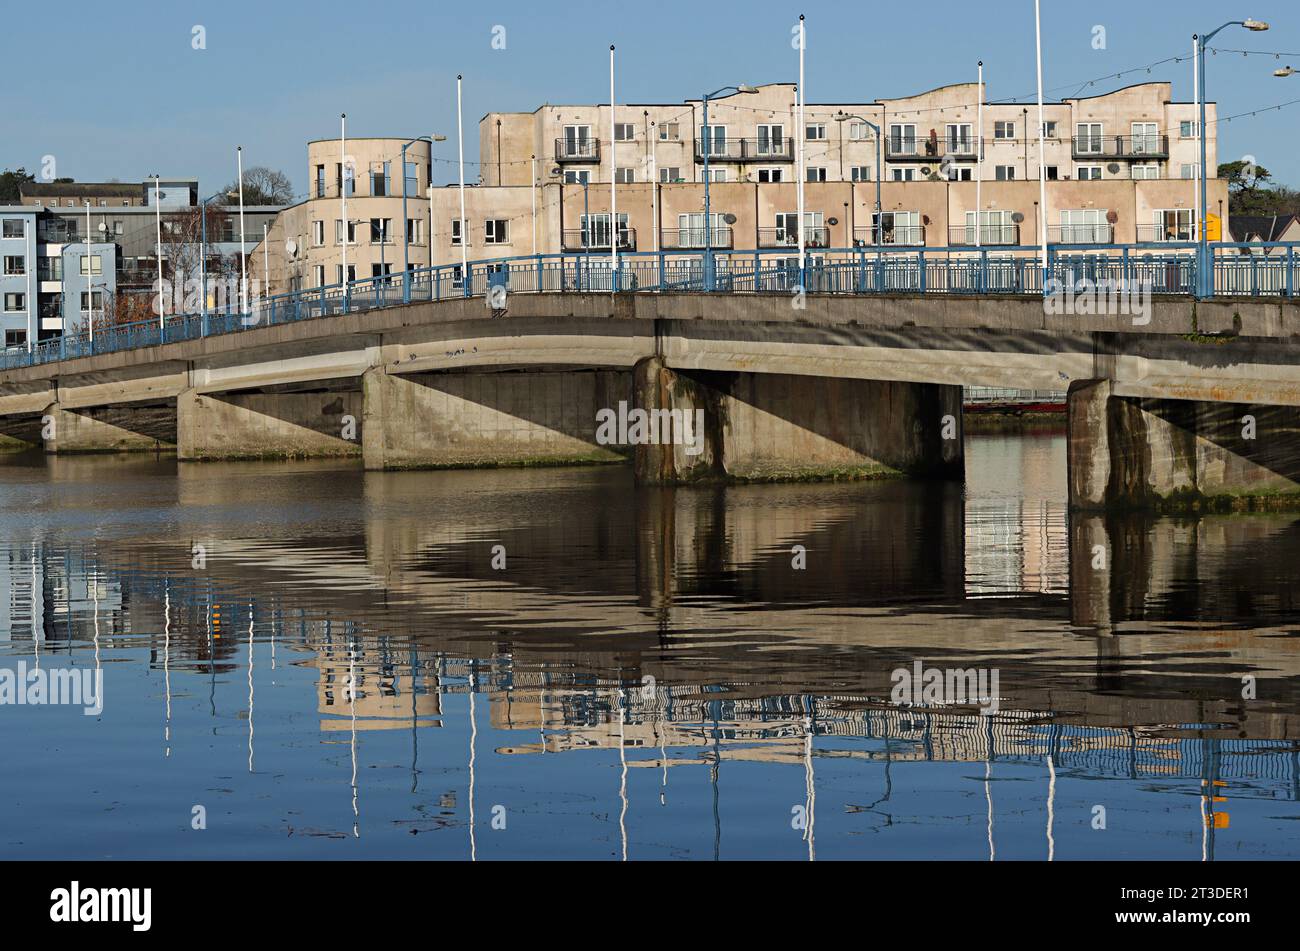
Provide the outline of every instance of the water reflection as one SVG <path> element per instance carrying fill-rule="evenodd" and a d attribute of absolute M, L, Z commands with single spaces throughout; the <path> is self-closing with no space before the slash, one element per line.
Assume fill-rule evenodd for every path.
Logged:
<path fill-rule="evenodd" d="M 0 670 L 28 660 L 50 669 L 103 669 L 107 705 L 99 718 L 65 707 L 4 705 L 3 747 L 15 769 L 0 781 L 11 807 L 0 821 L 0 840 L 9 856 L 230 856 L 706 858 L 1232 858 L 1297 856 L 1300 785 L 1294 569 L 1300 549 L 1295 516 L 1253 515 L 1188 521 L 1069 517 L 1065 506 L 1063 439 L 1053 436 L 972 438 L 966 487 L 902 483 L 637 491 L 624 470 L 373 474 L 342 464 L 187 466 L 145 458 L 4 458 L 0 472 Z M 997 668 L 999 713 L 984 717 L 970 703 L 908 708 L 890 703 L 893 671 L 920 662 L 943 668 Z M 207 809 L 208 831 L 189 828 L 193 805 Z"/>

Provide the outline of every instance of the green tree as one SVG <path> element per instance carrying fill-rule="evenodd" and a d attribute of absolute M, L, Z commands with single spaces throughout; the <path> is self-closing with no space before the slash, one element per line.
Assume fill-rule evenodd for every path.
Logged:
<path fill-rule="evenodd" d="M 1300 212 L 1300 193 L 1286 186 L 1275 184 L 1268 168 L 1241 160 L 1218 165 L 1218 177 L 1228 182 L 1229 194 L 1229 212 L 1234 215 L 1270 216 Z"/>
<path fill-rule="evenodd" d="M 21 185 L 34 182 L 34 175 L 27 173 L 25 169 L 21 167 L 16 170 L 7 169 L 0 174 L 0 204 L 16 204 L 20 202 L 20 189 Z"/>

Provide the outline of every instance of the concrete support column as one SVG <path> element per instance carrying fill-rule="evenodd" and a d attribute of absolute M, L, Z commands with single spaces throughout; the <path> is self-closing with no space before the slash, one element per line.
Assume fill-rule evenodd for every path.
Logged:
<path fill-rule="evenodd" d="M 670 484 L 706 480 L 787 481 L 908 476 L 959 479 L 964 475 L 961 387 L 953 386 L 771 374 L 673 370 L 657 358 L 648 358 L 634 368 L 635 408 L 646 412 L 649 432 L 658 438 L 634 440 L 637 479 L 643 484 Z"/>
<path fill-rule="evenodd" d="M 629 401 L 630 383 L 626 370 L 571 370 L 532 372 L 394 374 L 379 366 L 366 372 L 363 378 L 365 421 L 363 445 L 367 470 L 593 464 L 625 461 L 626 452 L 597 439 L 597 414 Z"/>
<path fill-rule="evenodd" d="M 361 455 L 363 429 L 362 394 L 358 391 L 337 391 L 200 394 L 192 389 L 182 392 L 177 401 L 178 458 L 183 461 L 199 461 L 345 457 Z"/>
<path fill-rule="evenodd" d="M 56 403 L 47 407 L 40 421 L 40 431 L 46 453 L 52 454 L 163 451 L 173 450 L 174 412 L 170 407 L 134 407 L 127 405 L 70 409 Z"/>

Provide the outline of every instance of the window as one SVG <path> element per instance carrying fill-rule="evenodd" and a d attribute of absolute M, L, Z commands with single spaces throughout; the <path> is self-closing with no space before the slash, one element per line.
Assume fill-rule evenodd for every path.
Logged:
<path fill-rule="evenodd" d="M 509 221 L 505 219 L 487 219 L 485 223 L 485 244 L 504 244 L 509 242 Z"/>
<path fill-rule="evenodd" d="M 683 248 L 705 248 L 705 221 L 703 213 L 684 213 L 678 215 L 679 239 L 679 246 Z M 726 247 L 731 245 L 723 213 L 714 213 L 710 215 L 712 245 Z"/>
<path fill-rule="evenodd" d="M 864 122 L 858 121 L 850 123 L 849 131 L 851 140 L 858 141 L 869 139 L 871 136 L 871 127 Z"/>
<path fill-rule="evenodd" d="M 112 224 L 112 231 L 115 236 L 120 236 L 124 234 L 124 222 L 121 220 L 115 220 Z"/>
<path fill-rule="evenodd" d="M 915 180 L 915 169 L 911 168 L 893 168 L 891 171 L 891 180 L 898 182 Z"/>
<path fill-rule="evenodd" d="M 1015 138 L 1015 123 L 1012 121 L 996 121 L 994 124 L 994 136 L 995 140 L 1011 140 Z"/>
<path fill-rule="evenodd" d="M 1198 137 L 1199 125 L 1197 121 L 1184 120 L 1180 122 L 1180 138 L 1194 138 Z"/>
<path fill-rule="evenodd" d="M 1155 241 L 1193 241 L 1193 214 L 1191 209 L 1162 209 L 1154 212 L 1155 222 Z"/>
<path fill-rule="evenodd" d="M 381 263 L 372 263 L 371 268 L 371 277 L 375 277 L 388 276 L 392 270 L 392 264 L 387 262 Z"/>
<path fill-rule="evenodd" d="M 950 123 L 946 127 L 947 152 L 966 154 L 973 153 L 972 134 L 972 125 L 964 123 Z"/>
<path fill-rule="evenodd" d="M 320 198 L 325 196 L 325 167 L 322 163 L 315 166 L 315 197 Z"/>
<path fill-rule="evenodd" d="M 342 194 L 351 197 L 355 192 L 355 168 L 350 162 L 345 166 L 340 163 L 335 163 L 336 177 L 336 186 Z"/>
<path fill-rule="evenodd" d="M 806 125 L 806 133 L 805 138 L 809 141 L 823 140 L 827 139 L 827 126 L 823 123 L 811 123 Z"/>
<path fill-rule="evenodd" d="M 418 182 L 418 165 L 414 162 L 406 162 L 404 166 L 405 170 L 404 175 L 404 194 L 411 196 L 419 195 Z"/>
<path fill-rule="evenodd" d="M 1016 179 L 1016 167 L 1013 165 L 1000 165 L 995 167 L 995 181 L 1012 181 Z"/>
<path fill-rule="evenodd" d="M 1102 176 L 1102 167 L 1099 165 L 1081 165 L 1077 167 L 1077 179 L 1080 181 L 1091 181 L 1101 180 Z"/>
<path fill-rule="evenodd" d="M 407 219 L 406 230 L 406 240 L 412 244 L 419 244 L 423 243 L 423 218 L 417 218 L 415 219 Z"/>
<path fill-rule="evenodd" d="M 776 229 L 775 242 L 779 245 L 797 245 L 799 241 L 798 216 L 797 212 L 781 213 L 776 214 Z M 811 246 L 824 245 L 826 241 L 822 212 L 806 212 L 804 216 L 804 234 L 805 244 Z"/>
<path fill-rule="evenodd" d="M 1061 214 L 1061 242 L 1067 244 L 1088 244 L 1109 243 L 1111 230 L 1107 218 L 1107 211 L 1103 209 L 1062 209 Z"/>
<path fill-rule="evenodd" d="M 5 330 L 5 347 L 10 347 L 21 346 L 25 344 L 27 339 L 25 330 Z"/>
<path fill-rule="evenodd" d="M 1046 175 L 1045 176 L 1048 181 L 1055 181 L 1059 179 L 1059 167 L 1054 165 L 1045 166 Z"/>
<path fill-rule="evenodd" d="M 80 259 L 79 273 L 84 276 L 98 276 L 102 275 L 102 259 L 101 255 L 89 255 L 83 254 Z"/>
<path fill-rule="evenodd" d="M 81 292 L 81 303 L 80 308 L 83 313 L 103 310 L 103 292 L 99 291 L 92 292 Z"/>
<path fill-rule="evenodd" d="M 1181 167 L 1181 178 L 1186 179 L 1199 178 L 1199 162 L 1197 163 L 1184 163 Z"/>
<path fill-rule="evenodd" d="M 856 182 L 864 182 L 871 181 L 872 179 L 870 166 L 860 165 L 851 167 L 851 181 Z"/>
<path fill-rule="evenodd" d="M 468 230 L 461 227 L 463 223 L 461 219 L 453 219 L 451 223 L 451 242 L 452 246 L 460 246 L 462 243 L 462 235 L 464 230 Z"/>
<path fill-rule="evenodd" d="M 7 312 L 26 312 L 26 295 L 23 293 L 6 293 L 4 296 L 4 310 Z"/>
<path fill-rule="evenodd" d="M 565 125 L 562 146 L 563 156 L 573 158 L 594 157 L 595 149 L 590 125 Z"/>
<path fill-rule="evenodd" d="M 587 184 L 590 180 L 590 171 L 585 169 L 580 170 L 576 169 L 566 169 L 564 173 L 564 184 Z"/>
<path fill-rule="evenodd" d="M 314 265 L 313 267 L 314 287 L 321 287 L 325 286 L 325 265 Z"/>
<path fill-rule="evenodd" d="M 872 221 L 873 235 L 878 237 L 879 243 L 886 244 L 918 246 L 924 244 L 924 231 L 920 223 L 920 213 L 916 211 L 900 212 L 886 212 L 874 215 Z"/>
<path fill-rule="evenodd" d="M 38 259 L 38 271 L 39 279 L 43 281 L 61 281 L 63 276 L 62 257 L 43 256 Z"/>
<path fill-rule="evenodd" d="M 353 244 L 357 243 L 356 230 L 357 221 L 349 221 L 347 227 L 347 244 Z M 336 229 L 336 235 L 335 240 L 337 244 L 343 244 L 343 222 L 339 219 L 335 219 Z"/>
<path fill-rule="evenodd" d="M 681 171 L 680 167 L 661 167 L 659 170 L 659 182 L 664 183 L 677 182 L 682 180 Z"/>
<path fill-rule="evenodd" d="M 716 183 L 721 182 L 725 183 L 727 180 L 727 170 L 724 168 L 711 167 L 708 171 L 708 181 Z"/>
<path fill-rule="evenodd" d="M 759 156 L 783 155 L 785 151 L 784 126 L 777 124 L 759 124 L 757 128 L 757 152 Z"/>
<path fill-rule="evenodd" d="M 583 246 L 589 248 L 609 248 L 611 240 L 609 213 L 580 215 L 580 223 Z M 629 242 L 628 215 L 621 212 L 618 216 L 619 242 L 621 246 L 627 246 Z"/>
<path fill-rule="evenodd" d="M 1159 179 L 1159 165 L 1154 163 L 1134 164 L 1131 170 L 1131 177 L 1135 180 L 1155 180 Z"/>
<path fill-rule="evenodd" d="M 978 245 L 1015 245 L 1018 240 L 1017 230 L 1010 211 L 995 210 L 978 212 L 978 224 L 979 228 Z M 965 212 L 964 244 L 969 245 L 976 245 L 976 211 Z"/>
<path fill-rule="evenodd" d="M 12 239 L 13 238 L 25 238 L 25 220 L 18 218 L 8 218 L 3 219 L 2 230 L 0 230 L 0 237 Z"/>
<path fill-rule="evenodd" d="M 26 274 L 26 258 L 22 256 L 17 256 L 5 255 L 3 261 L 3 274 L 13 276 L 20 276 Z"/>
<path fill-rule="evenodd" d="M 1043 131 L 1043 138 L 1048 139 L 1053 139 L 1057 138 L 1057 122 L 1054 120 L 1045 120 L 1042 127 Z"/>
<path fill-rule="evenodd" d="M 370 218 L 370 242 L 387 244 L 392 243 L 391 228 L 392 218 Z"/>
<path fill-rule="evenodd" d="M 323 220 L 313 220 L 312 225 L 313 246 L 318 247 L 323 247 L 325 243 L 325 224 Z"/>
<path fill-rule="evenodd" d="M 1161 137 L 1158 131 L 1158 124 L 1154 122 L 1133 122 L 1131 126 L 1132 134 L 1132 155 L 1150 155 L 1159 153 L 1161 144 Z"/>
<path fill-rule="evenodd" d="M 757 168 L 757 183 L 778 183 L 784 181 L 784 169 L 777 167 Z"/>
<path fill-rule="evenodd" d="M 635 170 L 629 166 L 615 169 L 615 182 L 619 184 L 631 184 L 635 182 Z"/>
<path fill-rule="evenodd" d="M 1079 123 L 1076 127 L 1076 134 L 1075 151 L 1079 154 L 1101 154 L 1103 150 L 1103 125 L 1099 123 Z"/>
<path fill-rule="evenodd" d="M 727 142 L 727 127 L 723 125 L 713 125 L 709 126 L 701 126 L 701 147 L 710 157 L 725 155 Z"/>
<path fill-rule="evenodd" d="M 381 164 L 376 164 L 371 167 L 371 195 L 375 197 L 387 196 L 390 192 L 390 162 L 385 161 Z"/>
<path fill-rule="evenodd" d="M 614 128 L 614 141 L 630 141 L 634 140 L 635 132 L 633 123 L 615 123 Z"/>
<path fill-rule="evenodd" d="M 969 181 L 973 180 L 973 172 L 971 168 L 967 167 L 950 166 L 948 169 L 947 178 L 948 181 Z"/>
<path fill-rule="evenodd" d="M 347 270 L 347 282 L 350 283 L 356 281 L 356 268 L 355 264 L 349 264 Z M 341 264 L 335 266 L 336 277 L 335 282 L 341 284 L 344 280 L 344 274 L 343 267 Z"/>
<path fill-rule="evenodd" d="M 825 167 L 813 167 L 811 166 L 806 169 L 806 180 L 809 182 L 827 182 L 827 171 Z"/>
<path fill-rule="evenodd" d="M 659 134 L 658 138 L 662 141 L 676 141 L 680 139 L 680 128 L 678 122 L 670 122 L 666 123 L 662 123 L 658 126 Z"/>
<path fill-rule="evenodd" d="M 912 124 L 891 124 L 889 136 L 889 151 L 894 154 L 911 155 L 916 154 L 916 126 Z"/>

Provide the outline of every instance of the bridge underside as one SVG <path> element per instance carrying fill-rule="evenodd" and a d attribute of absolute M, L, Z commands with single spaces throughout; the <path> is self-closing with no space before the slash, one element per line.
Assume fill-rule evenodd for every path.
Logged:
<path fill-rule="evenodd" d="M 670 294 L 617 297 L 598 295 L 512 295 L 504 312 L 490 318 L 478 301 L 451 301 L 328 317 L 0 373 L 0 440 L 36 442 L 55 453 L 176 448 L 180 460 L 358 456 L 370 470 L 633 461 L 642 483 L 909 475 L 961 478 L 961 385 L 1071 390 L 1069 456 L 1072 504 L 1084 508 L 1266 497 L 1277 503 L 1298 491 L 1300 346 L 1291 342 L 1288 305 L 1156 303 L 1149 325 L 1138 330 L 1111 316 L 1052 317 L 1032 300 L 809 299 L 804 310 L 779 297 L 712 297 Z M 647 433 L 635 428 L 636 413 L 679 429 Z"/>

